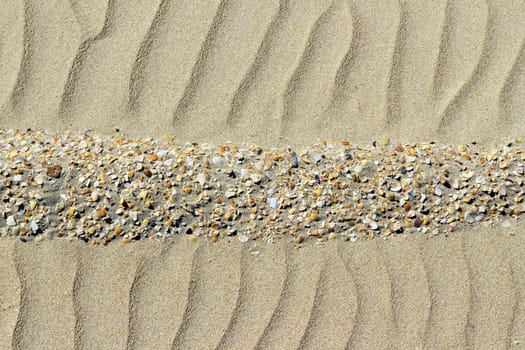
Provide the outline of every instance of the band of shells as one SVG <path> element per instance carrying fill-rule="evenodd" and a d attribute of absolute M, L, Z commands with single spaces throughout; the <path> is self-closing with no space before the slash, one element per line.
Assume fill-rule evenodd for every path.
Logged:
<path fill-rule="evenodd" d="M 235 237 L 242 242 L 258 239 L 268 242 L 287 237 L 299 245 L 311 239 L 320 244 L 335 239 L 354 241 L 418 232 L 429 235 L 448 234 L 465 225 L 512 225 L 525 210 L 523 202 L 524 155 L 520 139 L 486 148 L 476 144 L 448 145 L 432 142 L 417 144 L 392 144 L 386 138 L 365 147 L 353 146 L 348 140 L 332 144 L 325 141 L 300 149 L 285 148 L 265 150 L 256 145 L 239 146 L 231 144 L 213 145 L 179 142 L 172 137 L 138 139 L 67 132 L 53 133 L 29 130 L 0 130 L 1 211 L 0 230 L 1 236 L 16 236 L 25 241 L 62 237 L 81 240 L 97 245 L 119 240 L 125 243 L 140 239 L 171 240 L 180 236 L 192 241 L 206 239 L 215 242 L 220 238 Z"/>

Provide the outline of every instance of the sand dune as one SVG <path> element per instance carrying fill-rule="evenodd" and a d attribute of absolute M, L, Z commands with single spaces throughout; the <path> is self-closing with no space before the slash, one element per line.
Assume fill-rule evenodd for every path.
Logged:
<path fill-rule="evenodd" d="M 433 141 L 460 143 L 476 141 L 490 143 L 525 134 L 525 2 L 518 0 L 488 1 L 277 0 L 253 2 L 242 0 L 189 1 L 57 0 L 3 0 L 0 17 L 0 128 L 91 129 L 100 133 L 133 136 L 175 135 L 179 141 L 257 143 L 265 147 L 312 144 L 321 139 L 367 143 L 385 136 L 401 142 Z M 170 245 L 143 241 L 97 248 L 59 240 L 27 243 L 2 237 L 0 247 L 0 349 L 320 349 L 408 349 L 517 349 L 525 347 L 525 250 L 524 224 L 510 229 L 476 227 L 447 237 L 418 235 L 366 242 L 332 242 L 325 246 L 308 245 L 296 251 L 290 242 L 248 242 L 189 243 L 181 239 Z"/>
<path fill-rule="evenodd" d="M 422 141 L 430 138 L 445 142 L 491 141 L 495 137 L 510 137 L 525 132 L 523 97 L 525 93 L 525 4 L 521 1 L 350 1 L 274 0 L 255 5 L 241 0 L 226 0 L 201 3 L 163 0 L 134 4 L 125 1 L 51 2 L 9 0 L 1 12 L 1 66 L 3 79 L 0 86 L 1 127 L 42 127 L 56 129 L 93 129 L 107 134 L 117 128 L 127 135 L 154 136 L 170 133 L 182 140 L 222 142 L 227 139 L 236 142 L 255 142 L 265 145 L 311 143 L 312 139 L 324 138 L 367 143 L 384 135 L 404 141 Z"/>
<path fill-rule="evenodd" d="M 474 348 L 479 349 L 522 348 L 525 343 L 525 277 L 524 264 L 525 238 L 521 222 L 518 227 L 471 229 L 448 237 L 404 236 L 358 243 L 332 242 L 325 246 L 309 245 L 297 250 L 287 241 L 271 244 L 256 242 L 189 243 L 181 239 L 170 245 L 152 242 L 137 242 L 129 245 L 117 244 L 97 248 L 61 240 L 27 243 L 5 239 L 0 241 L 2 269 L 0 344 L 5 348 L 25 349 L 33 347 L 55 349 L 151 348 L 290 349 L 318 348 L 321 343 L 326 349 L 405 348 Z"/>

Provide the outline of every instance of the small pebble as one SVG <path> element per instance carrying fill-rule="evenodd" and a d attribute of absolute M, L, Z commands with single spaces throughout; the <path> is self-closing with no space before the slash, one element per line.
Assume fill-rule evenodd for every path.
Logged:
<path fill-rule="evenodd" d="M 59 178 L 61 174 L 62 170 L 62 167 L 59 165 L 53 165 L 47 168 L 47 175 L 50 177 L 55 178 Z"/>
<path fill-rule="evenodd" d="M 207 177 L 206 174 L 202 173 L 200 173 L 197 177 L 197 181 L 199 182 L 201 186 L 204 186 L 205 185 L 207 181 Z"/>
<path fill-rule="evenodd" d="M 44 182 L 44 176 L 40 174 L 36 176 L 35 179 L 35 180 L 38 185 L 42 185 Z"/>
<path fill-rule="evenodd" d="M 35 222 L 37 221 L 32 220 L 31 223 L 31 228 L 32 232 L 36 234 L 39 231 L 39 227 L 37 223 Z"/>
<path fill-rule="evenodd" d="M 95 191 L 94 193 L 93 191 L 90 197 L 91 201 L 93 202 L 97 202 L 99 200 L 99 196 L 98 192 Z"/>
<path fill-rule="evenodd" d="M 9 217 L 8 215 L 6 222 L 8 226 L 13 227 L 17 225 L 17 223 L 15 219 L 11 214 Z"/>
<path fill-rule="evenodd" d="M 272 198 L 268 198 L 267 203 L 268 201 L 269 206 L 273 209 L 277 209 L 278 202 L 277 198 L 273 197 Z"/>
<path fill-rule="evenodd" d="M 298 168 L 299 164 L 298 162 L 298 158 L 296 152 L 292 151 L 291 151 L 288 157 L 288 161 L 289 161 L 291 167 L 294 168 Z"/>

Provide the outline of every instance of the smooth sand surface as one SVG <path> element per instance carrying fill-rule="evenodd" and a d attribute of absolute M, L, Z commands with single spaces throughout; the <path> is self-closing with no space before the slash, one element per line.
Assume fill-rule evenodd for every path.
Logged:
<path fill-rule="evenodd" d="M 456 143 L 477 141 L 491 143 L 525 134 L 525 2 L 520 0 L 490 1 L 269 0 L 147 1 L 91 0 L 3 0 L 0 13 L 0 127 L 88 130 L 131 136 L 175 135 L 179 141 L 257 143 L 265 147 L 310 144 L 320 139 L 366 143 L 385 137 L 402 142 L 434 141 Z M 475 228 L 433 238 L 421 235 L 355 243 L 334 241 L 324 247 L 311 244 L 296 251 L 290 243 L 188 243 L 182 239 L 171 245 L 149 242 L 92 247 L 58 240 L 26 244 L 14 239 L 0 239 L 0 349 L 392 349 L 525 349 L 525 225 L 511 228 Z"/>

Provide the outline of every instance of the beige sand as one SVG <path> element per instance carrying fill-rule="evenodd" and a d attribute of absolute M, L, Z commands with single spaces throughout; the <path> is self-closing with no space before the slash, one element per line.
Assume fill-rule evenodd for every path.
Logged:
<path fill-rule="evenodd" d="M 157 1 L 77 0 L 3 0 L 0 15 L 0 127 L 92 130 L 134 136 L 175 135 L 180 141 L 256 143 L 265 146 L 312 144 L 319 139 L 365 143 L 387 136 L 396 141 L 493 142 L 525 134 L 525 4 L 522 0 L 490 1 L 269 0 Z M 251 254 L 252 243 L 191 244 L 181 241 L 169 247 L 149 242 L 95 248 L 59 241 L 25 244 L 14 240 L 0 239 L 0 348 L 37 349 L 179 349 L 320 348 L 333 349 L 497 348 L 525 348 L 525 236 L 521 225 L 510 238 L 504 229 L 475 229 L 446 238 L 413 237 L 354 244 L 343 242 L 294 250 L 282 242 L 271 246 L 259 242 L 259 255 Z"/>
<path fill-rule="evenodd" d="M 224 142 L 256 142 L 265 145 L 312 143 L 320 138 L 366 143 L 385 136 L 402 141 L 484 142 L 525 134 L 525 3 L 520 0 L 496 1 L 365 1 L 273 0 L 253 2 L 244 0 L 184 1 L 163 0 L 136 2 L 98 0 L 36 1 L 5 0 L 0 13 L 0 95 L 1 127 L 94 129 L 107 134 L 118 128 L 127 135 L 175 135 L 181 140 Z"/>
<path fill-rule="evenodd" d="M 0 342 L 4 348 L 81 349 L 215 349 L 306 349 L 369 349 L 466 348 L 483 349 L 522 348 L 525 344 L 525 247 L 524 224 L 518 227 L 503 229 L 475 228 L 448 237 L 406 236 L 356 243 L 332 241 L 325 245 L 309 244 L 299 250 L 283 241 L 272 244 L 251 241 L 247 243 L 220 241 L 214 244 L 205 242 L 191 243 L 181 239 L 170 245 L 150 241 L 95 247 L 59 240 L 36 243 L 23 243 L 14 239 L 0 239 L 0 286 Z"/>

